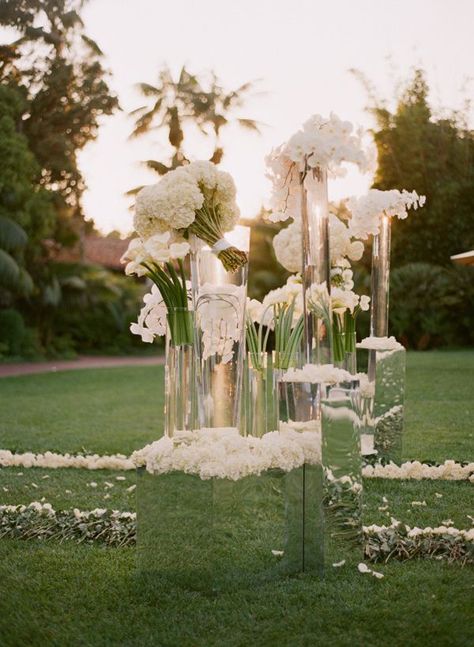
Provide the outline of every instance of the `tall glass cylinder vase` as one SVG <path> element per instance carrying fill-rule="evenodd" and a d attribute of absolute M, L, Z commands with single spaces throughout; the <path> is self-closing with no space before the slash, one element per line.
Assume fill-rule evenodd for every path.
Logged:
<path fill-rule="evenodd" d="M 171 438 L 177 431 L 194 430 L 196 423 L 196 407 L 197 403 L 196 390 L 194 351 L 194 320 L 193 313 L 184 308 L 176 308 L 168 312 L 167 319 L 168 326 L 166 340 L 165 385 L 165 434 Z"/>
<path fill-rule="evenodd" d="M 279 400 L 280 394 L 279 384 L 284 374 L 290 368 L 301 368 L 306 362 L 305 355 L 300 348 L 296 348 L 293 353 L 273 351 L 271 358 L 271 371 L 272 393 L 272 399 L 271 410 L 269 416 L 271 431 L 278 430 L 280 404 Z"/>
<path fill-rule="evenodd" d="M 198 397 L 198 421 L 201 428 L 237 428 L 241 430 L 241 397 L 245 352 L 245 311 L 247 288 L 248 264 L 244 265 L 235 272 L 227 272 L 220 261 L 210 248 L 202 245 L 195 237 L 191 242 L 191 273 L 196 332 L 196 357 Z M 248 252 L 249 247 L 250 229 L 246 227 L 238 227 L 227 235 L 226 239 L 237 248 Z"/>
<path fill-rule="evenodd" d="M 305 325 L 304 330 L 304 350 L 306 362 L 320 364 L 333 363 L 332 337 L 332 322 L 330 292 L 330 271 L 329 228 L 327 182 L 327 170 L 321 167 L 311 168 L 306 161 L 306 169 L 301 174 L 301 199 L 302 257 L 303 304 Z"/>
<path fill-rule="evenodd" d="M 383 216 L 381 221 L 379 234 L 373 237 L 371 281 L 370 337 L 386 337 L 388 333 L 389 293 L 390 263 L 391 235 L 391 222 L 389 216 Z"/>
<path fill-rule="evenodd" d="M 246 423 L 246 434 L 261 438 L 268 430 L 268 415 L 269 411 L 268 392 L 268 373 L 267 352 L 257 354 L 251 353 L 247 353 L 246 372 L 245 413 Z"/>
<path fill-rule="evenodd" d="M 344 363 L 343 368 L 353 375 L 357 374 L 357 352 L 356 348 L 357 340 L 355 325 L 356 325 L 354 316 L 348 311 L 345 312 L 345 327 L 344 350 Z"/>

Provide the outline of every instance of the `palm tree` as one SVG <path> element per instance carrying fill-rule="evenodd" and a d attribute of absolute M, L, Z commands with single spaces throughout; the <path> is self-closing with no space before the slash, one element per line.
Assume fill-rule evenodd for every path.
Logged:
<path fill-rule="evenodd" d="M 204 81 L 191 73 L 183 66 L 176 82 L 168 67 L 164 67 L 159 74 L 157 86 L 141 82 L 138 87 L 144 97 L 151 101 L 129 113 L 135 118 L 135 127 L 130 137 L 137 137 L 148 133 L 153 130 L 168 129 L 168 141 L 175 150 L 169 165 L 153 160 L 146 160 L 145 165 L 162 175 L 188 161 L 183 151 L 184 127 L 188 124 L 196 125 L 203 134 L 214 138 L 214 150 L 210 160 L 217 164 L 222 160 L 223 151 L 220 141 L 220 132 L 232 119 L 232 111 L 242 107 L 248 94 L 254 87 L 254 82 L 247 82 L 235 90 L 227 91 L 221 86 L 215 74 L 211 74 L 210 82 L 206 85 Z M 246 118 L 234 118 L 238 125 L 249 130 L 260 132 L 259 124 L 254 120 Z"/>

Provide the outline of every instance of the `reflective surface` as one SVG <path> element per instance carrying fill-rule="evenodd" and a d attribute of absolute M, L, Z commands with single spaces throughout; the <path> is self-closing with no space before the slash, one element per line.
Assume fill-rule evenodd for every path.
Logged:
<path fill-rule="evenodd" d="M 311 442 L 313 462 L 293 470 L 285 475 L 284 483 L 286 522 L 287 530 L 283 563 L 288 573 L 306 572 L 322 577 L 324 570 L 324 526 L 323 503 L 323 474 L 321 459 L 320 385 L 298 382 L 279 382 L 279 426 L 281 432 L 289 431 L 307 435 L 305 443 Z"/>
<path fill-rule="evenodd" d="M 369 351 L 369 359 L 371 370 L 368 386 L 362 391 L 361 404 L 362 431 L 361 442 L 363 455 L 375 454 L 379 460 L 392 461 L 397 464 L 401 464 L 402 458 L 402 447 L 404 420 L 405 375 L 406 367 L 406 349 L 387 351 Z"/>
<path fill-rule="evenodd" d="M 250 476 L 234 482 L 226 479 L 203 480 L 196 476 L 176 472 L 163 475 L 152 475 L 141 469 L 138 474 L 137 489 L 137 564 L 139 572 L 149 584 L 159 588 L 171 582 L 186 589 L 210 593 L 257 585 L 279 577 L 288 571 L 279 554 L 285 547 L 286 523 L 285 504 L 283 495 L 285 476 L 280 470 L 273 470 L 259 476 Z"/>
<path fill-rule="evenodd" d="M 324 472 L 324 498 L 326 559 L 332 563 L 351 560 L 360 561 L 363 557 L 362 510 L 362 481 L 361 470 L 359 400 L 358 381 L 325 387 L 321 400 L 322 422 L 322 456 Z"/>
<path fill-rule="evenodd" d="M 329 219 L 328 213 L 327 172 L 323 168 L 308 169 L 301 176 L 301 206 L 303 259 L 302 270 L 304 321 L 304 344 L 305 362 L 323 364 L 332 362 L 332 321 L 330 295 Z"/>

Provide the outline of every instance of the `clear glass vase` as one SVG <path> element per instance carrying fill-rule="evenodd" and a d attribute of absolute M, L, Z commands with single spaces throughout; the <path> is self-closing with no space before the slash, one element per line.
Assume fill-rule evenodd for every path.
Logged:
<path fill-rule="evenodd" d="M 227 272 L 213 251 L 195 238 L 191 241 L 191 273 L 196 332 L 196 377 L 198 392 L 198 425 L 203 428 L 236 428 L 242 431 L 241 418 L 241 399 L 245 353 L 245 312 L 247 288 L 248 265 L 243 266 L 235 272 Z M 239 227 L 225 236 L 227 240 L 241 250 L 248 252 L 249 246 L 250 229 L 246 227 Z"/>
<path fill-rule="evenodd" d="M 371 298 L 370 321 L 370 336 L 375 337 L 386 337 L 388 333 L 389 297 L 390 261 L 391 235 L 391 221 L 389 216 L 382 216 L 379 233 L 373 237 L 371 279 Z"/>
<path fill-rule="evenodd" d="M 357 340 L 355 329 L 354 331 L 346 330 L 344 342 L 345 346 L 344 359 L 344 363 L 343 368 L 347 371 L 352 375 L 356 375 L 357 371 L 357 352 L 356 348 Z"/>
<path fill-rule="evenodd" d="M 306 170 L 300 174 L 301 194 L 301 215 L 303 258 L 302 268 L 304 324 L 304 350 L 306 362 L 318 364 L 333 363 L 332 332 L 332 321 L 330 291 L 329 217 L 328 213 L 327 170 L 320 167 L 312 168 L 306 163 Z"/>
<path fill-rule="evenodd" d="M 272 352 L 270 369 L 271 375 L 272 394 L 271 401 L 271 410 L 269 413 L 270 430 L 273 431 L 278 429 L 280 403 L 279 401 L 280 393 L 279 384 L 284 374 L 290 368 L 301 368 L 305 362 L 305 354 L 298 348 L 291 353 L 274 351 Z"/>
<path fill-rule="evenodd" d="M 345 342 L 346 337 L 345 333 L 338 329 L 338 327 L 334 325 L 333 328 L 333 361 L 336 366 L 343 368 L 345 363 L 345 357 L 346 353 L 345 349 L 346 341 Z"/>
<path fill-rule="evenodd" d="M 171 438 L 177 431 L 194 430 L 196 423 L 196 404 L 197 400 L 195 367 L 194 342 L 194 320 L 193 313 L 184 308 L 177 308 L 168 312 L 167 318 L 168 326 L 166 340 L 165 382 L 165 434 Z"/>
<path fill-rule="evenodd" d="M 267 352 L 256 354 L 252 353 L 247 353 L 246 372 L 246 382 L 245 401 L 244 405 L 246 422 L 246 433 L 256 437 L 260 437 L 270 430 L 268 426 L 269 422 L 269 391 L 268 387 L 269 381 L 269 375 L 267 357 Z"/>

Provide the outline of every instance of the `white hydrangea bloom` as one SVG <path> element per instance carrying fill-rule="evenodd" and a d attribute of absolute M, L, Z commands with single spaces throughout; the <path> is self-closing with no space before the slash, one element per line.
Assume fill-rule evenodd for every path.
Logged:
<path fill-rule="evenodd" d="M 156 184 L 142 189 L 137 195 L 135 209 L 134 228 L 140 236 L 147 238 L 151 235 L 172 229 L 178 230 L 183 229 L 191 225 L 195 218 L 195 211 L 203 205 L 204 197 L 194 177 L 182 167 L 168 173 Z"/>
<path fill-rule="evenodd" d="M 302 245 L 301 220 L 294 220 L 289 226 L 279 232 L 273 239 L 273 245 L 277 261 L 290 272 L 301 272 L 302 260 Z M 347 225 L 339 219 L 336 215 L 331 213 L 329 216 L 330 259 L 333 266 L 341 266 L 346 258 L 354 261 L 361 259 L 364 249 L 364 245 L 359 241 L 355 241 L 351 240 L 352 234 Z"/>

